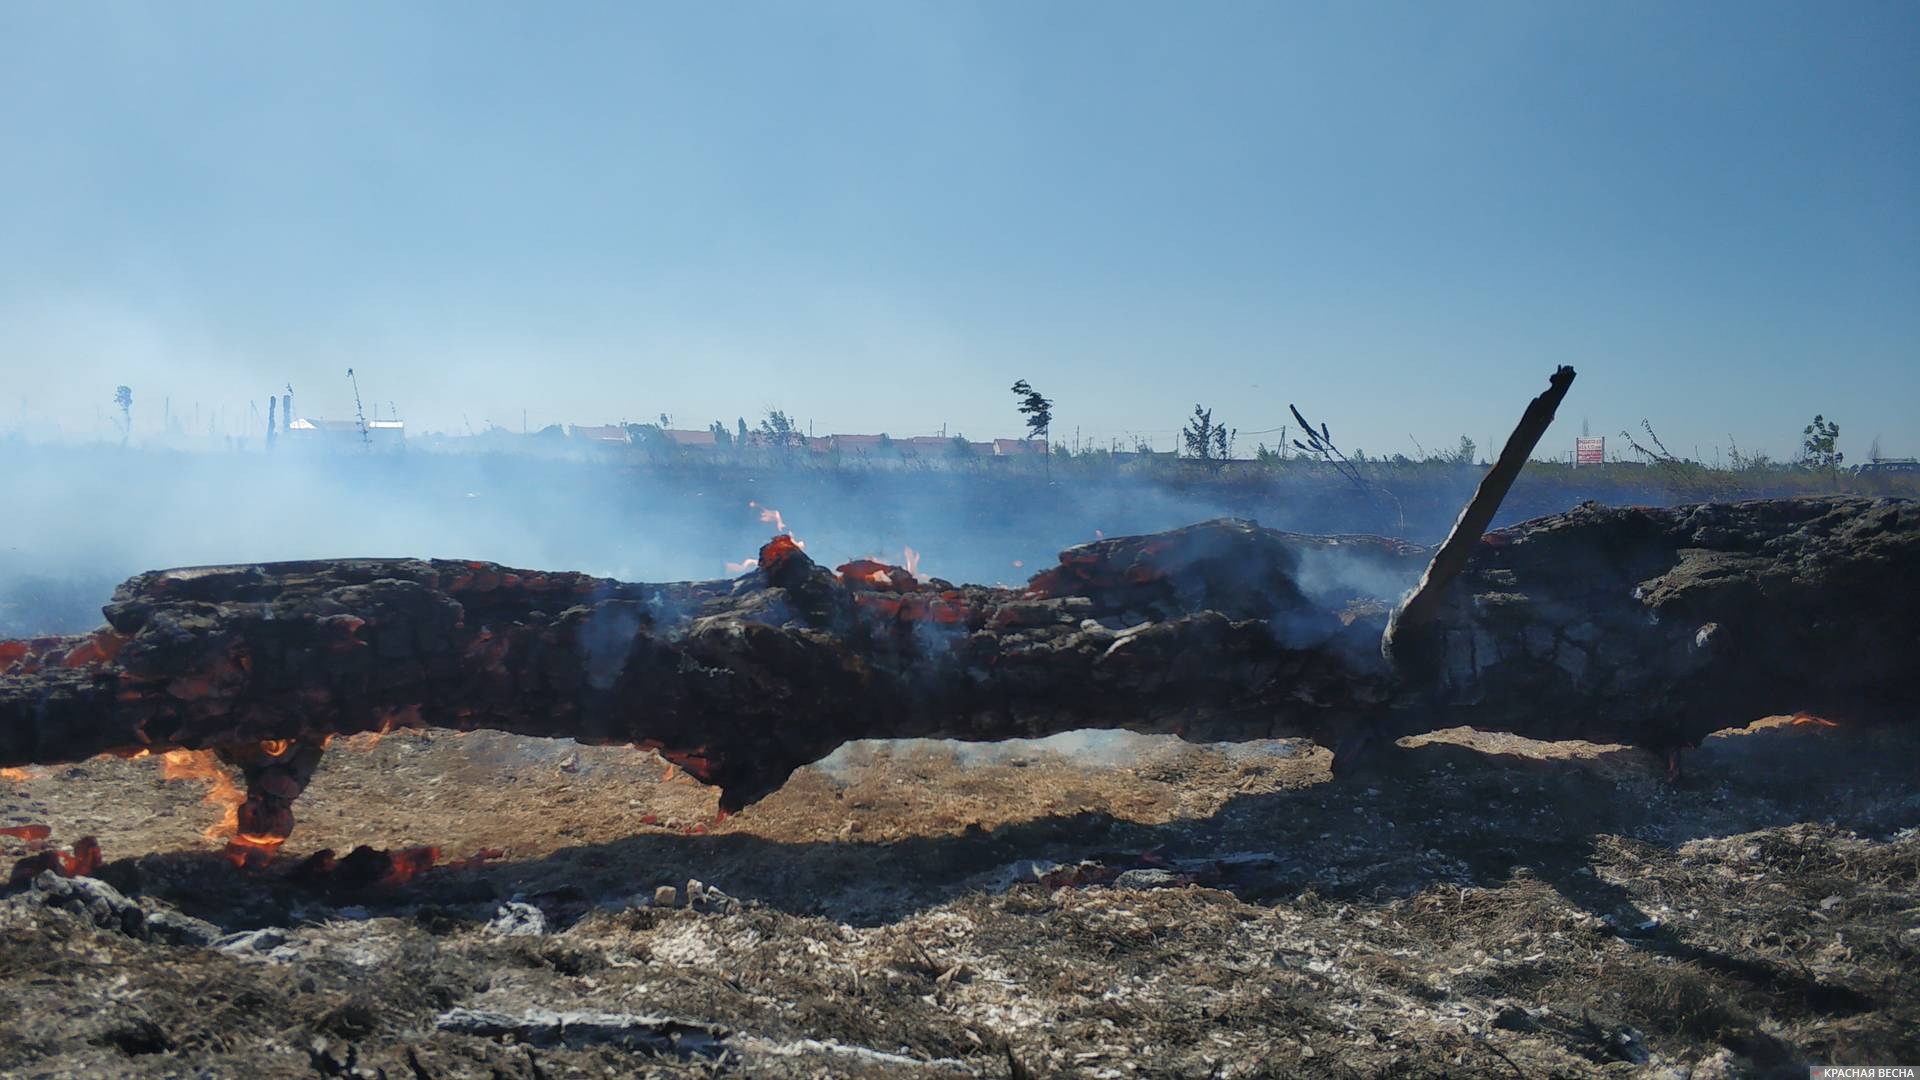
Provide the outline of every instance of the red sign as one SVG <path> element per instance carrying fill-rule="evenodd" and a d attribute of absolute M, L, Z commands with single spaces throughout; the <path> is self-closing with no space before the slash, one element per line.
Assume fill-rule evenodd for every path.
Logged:
<path fill-rule="evenodd" d="M 1575 441 L 1575 465 L 1598 465 L 1604 463 L 1605 447 L 1605 437 L 1578 437 Z"/>

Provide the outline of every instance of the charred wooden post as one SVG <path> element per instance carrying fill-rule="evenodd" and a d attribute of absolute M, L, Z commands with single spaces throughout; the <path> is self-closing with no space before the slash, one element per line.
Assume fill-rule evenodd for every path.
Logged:
<path fill-rule="evenodd" d="M 221 760 L 240 769 L 245 783 L 245 800 L 237 807 L 233 843 L 243 855 L 249 847 L 271 855 L 292 832 L 294 821 L 292 806 L 311 780 L 323 756 L 323 745 L 301 740 L 271 739 L 253 743 L 229 744 L 217 748 Z"/>
<path fill-rule="evenodd" d="M 1529 735 L 1671 748 L 1770 713 L 1802 710 L 1837 719 L 1912 719 L 1920 687 L 1920 506 L 1904 500 L 1834 497 L 1649 509 L 1592 506 L 1487 534 L 1457 575 L 1437 589 L 1429 669 L 1416 679 L 1386 663 L 1379 648 L 1392 605 L 1431 562 L 1429 549 L 1383 538 L 1305 536 L 1228 520 L 1074 547 L 1020 590 L 959 586 L 863 559 L 828 571 L 783 536 L 766 545 L 757 569 L 733 581 L 647 585 L 474 562 L 352 559 L 156 571 L 128 580 L 105 609 L 109 625 L 90 635 L 0 642 L 0 765 L 49 764 L 144 750 L 217 749 L 247 773 L 242 832 L 272 839 L 291 829 L 291 808 L 329 737 L 397 727 L 477 728 L 656 748 L 738 808 L 777 788 L 792 771 L 851 739 L 925 736 L 982 740 L 1042 736 L 1076 728 L 1123 728 L 1217 741 L 1304 735 L 1331 746 L 1358 728 L 1394 735 L 1462 724 Z"/>
<path fill-rule="evenodd" d="M 1447 586 L 1464 570 L 1529 456 L 1551 423 L 1576 374 L 1570 366 L 1560 366 L 1550 378 L 1549 388 L 1530 402 L 1506 444 L 1439 547 L 1418 584 L 1391 614 L 1380 646 L 1389 663 L 1407 666 L 1410 653 L 1421 652 L 1412 640 L 1420 627 L 1430 624 L 1440 611 Z M 1412 662 L 1432 662 L 1430 649 Z"/>

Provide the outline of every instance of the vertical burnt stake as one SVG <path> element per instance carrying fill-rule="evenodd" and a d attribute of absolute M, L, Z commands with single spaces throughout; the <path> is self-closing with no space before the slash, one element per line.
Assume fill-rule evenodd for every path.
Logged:
<path fill-rule="evenodd" d="M 224 747 L 217 752 L 224 761 L 241 769 L 246 783 L 246 799 L 238 809 L 237 834 L 244 842 L 277 844 L 291 834 L 294 822 L 292 805 L 311 780 L 325 749 L 320 744 L 289 739 L 283 745 L 265 744 L 256 746 Z"/>
<path fill-rule="evenodd" d="M 1549 388 L 1530 402 L 1508 441 L 1438 549 L 1417 585 L 1392 613 L 1382 637 L 1382 654 L 1391 665 L 1403 671 L 1418 668 L 1431 652 L 1414 644 L 1417 629 L 1432 622 L 1440 610 L 1444 590 L 1463 570 L 1529 456 L 1548 427 L 1576 374 L 1571 366 L 1560 366 L 1550 378 Z"/>

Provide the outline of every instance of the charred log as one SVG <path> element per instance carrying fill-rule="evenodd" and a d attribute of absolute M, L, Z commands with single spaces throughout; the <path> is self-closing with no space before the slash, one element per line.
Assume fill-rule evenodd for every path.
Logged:
<path fill-rule="evenodd" d="M 1902 716 L 1920 699 L 1920 507 L 1905 501 L 1838 497 L 1655 509 L 1582 508 L 1485 535 L 1442 595 L 1421 636 L 1427 663 L 1389 666 L 1379 648 L 1390 610 L 1427 566 L 1431 550 L 1391 539 L 1294 535 L 1231 520 L 1074 547 L 1021 590 L 960 586 L 863 559 L 829 572 L 782 535 L 762 549 L 758 568 L 734 581 L 648 585 L 471 562 L 355 559 L 155 571 L 127 581 L 105 609 L 108 625 L 88 636 L 0 642 L 0 765 L 67 762 L 105 753 L 217 748 L 249 781 L 240 832 L 279 839 L 292 827 L 291 808 L 330 737 L 395 727 L 481 728 L 655 748 L 740 808 L 849 739 L 923 736 L 991 740 L 1106 726 L 1218 741 L 1302 735 L 1333 746 L 1361 731 L 1394 735 L 1456 725 L 1671 749 L 1770 712 L 1806 710 L 1842 719 Z"/>

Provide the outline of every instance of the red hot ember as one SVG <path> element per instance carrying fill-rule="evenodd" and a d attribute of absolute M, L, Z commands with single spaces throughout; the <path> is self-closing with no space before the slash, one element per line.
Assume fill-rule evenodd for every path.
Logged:
<path fill-rule="evenodd" d="M 10 887 L 17 887 L 29 883 L 42 872 L 51 871 L 63 877 L 92 875 L 102 864 L 103 858 L 100 846 L 94 837 L 86 836 L 76 841 L 70 854 L 56 849 L 47 849 L 17 860 L 12 867 L 8 880 Z"/>

